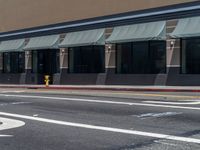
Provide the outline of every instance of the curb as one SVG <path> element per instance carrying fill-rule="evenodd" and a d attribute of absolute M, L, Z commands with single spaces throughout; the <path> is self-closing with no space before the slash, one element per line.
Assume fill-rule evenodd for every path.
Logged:
<path fill-rule="evenodd" d="M 71 87 L 55 86 L 51 86 L 47 87 L 43 86 L 19 86 L 15 85 L 11 86 L 6 86 L 7 85 L 3 86 L 0 86 L 0 88 L 18 88 L 35 89 L 47 89 L 64 90 L 83 90 L 100 91 L 126 91 L 131 92 L 132 90 L 132 92 L 136 91 L 145 92 L 145 91 L 148 92 L 200 92 L 200 89 L 186 89 L 164 88 L 124 88 L 102 87 Z"/>
<path fill-rule="evenodd" d="M 82 87 L 84 88 L 69 87 L 65 88 L 67 87 L 62 88 L 64 87 L 53 88 L 55 87 L 49 87 L 45 89 L 59 89 L 63 90 L 61 89 L 66 90 L 91 90 L 96 91 L 94 90 L 99 91 L 119 91 L 138 92 L 136 91 L 141 92 L 146 92 L 144 91 L 149 92 L 200 92 L 200 88 L 199 90 L 197 89 L 198 90 L 188 89 L 165 89 L 149 88 L 86 88 Z"/>

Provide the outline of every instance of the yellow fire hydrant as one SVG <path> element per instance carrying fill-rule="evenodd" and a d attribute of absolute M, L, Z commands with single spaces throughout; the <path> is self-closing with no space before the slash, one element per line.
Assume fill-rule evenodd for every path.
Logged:
<path fill-rule="evenodd" d="M 45 75 L 45 81 L 44 79 L 45 83 L 45 86 L 48 87 L 49 86 L 50 78 L 49 80 L 50 76 L 49 75 Z"/>

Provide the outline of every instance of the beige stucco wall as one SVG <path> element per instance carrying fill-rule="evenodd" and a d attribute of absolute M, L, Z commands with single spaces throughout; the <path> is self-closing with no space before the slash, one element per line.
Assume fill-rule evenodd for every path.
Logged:
<path fill-rule="evenodd" d="M 8 31 L 25 28 L 50 24 L 58 23 L 60 22 L 76 20 L 95 17 L 97 16 L 101 16 L 131 11 L 148 8 L 163 6 L 173 4 L 186 2 L 195 1 L 196 0 L 0 0 L 0 32 Z"/>

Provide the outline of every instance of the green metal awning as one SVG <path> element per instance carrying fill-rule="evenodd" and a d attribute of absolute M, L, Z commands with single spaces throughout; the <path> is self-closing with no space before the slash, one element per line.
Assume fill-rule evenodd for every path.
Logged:
<path fill-rule="evenodd" d="M 21 51 L 24 49 L 22 49 L 24 45 L 25 41 L 25 39 L 18 39 L 16 40 L 2 41 L 0 44 L 0 52 L 14 52 Z"/>
<path fill-rule="evenodd" d="M 173 37 L 178 38 L 191 37 L 195 37 L 200 36 L 200 17 L 191 17 L 193 18 L 189 18 L 179 19 L 178 23 L 175 29 L 172 34 L 169 34 Z"/>
<path fill-rule="evenodd" d="M 120 43 L 127 42 L 140 41 L 157 40 L 164 40 L 166 35 L 166 22 L 164 21 L 161 21 L 157 22 L 151 22 L 147 23 L 137 24 L 122 26 L 114 27 L 114 29 L 111 35 L 106 41 L 108 43 Z"/>
<path fill-rule="evenodd" d="M 105 43 L 105 37 L 104 35 L 105 29 L 93 29 L 95 30 L 90 30 L 75 32 L 67 33 L 64 39 L 59 45 L 61 47 L 76 47 L 80 46 L 97 45 L 104 45 Z"/>
<path fill-rule="evenodd" d="M 58 48 L 59 40 L 60 36 L 58 35 L 48 35 L 50 36 L 46 36 L 36 37 L 30 38 L 29 42 L 28 43 L 24 48 L 24 50 L 34 50 L 49 49 L 54 49 Z"/>

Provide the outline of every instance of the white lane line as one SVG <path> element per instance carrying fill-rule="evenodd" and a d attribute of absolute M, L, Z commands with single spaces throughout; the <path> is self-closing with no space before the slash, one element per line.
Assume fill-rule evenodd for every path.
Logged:
<path fill-rule="evenodd" d="M 8 103 L 14 105 L 26 104 L 30 104 L 32 102 L 11 102 L 13 103 Z"/>
<path fill-rule="evenodd" d="M 54 124 L 67 126 L 81 128 L 89 129 L 94 130 L 98 130 L 111 132 L 127 134 L 132 135 L 137 135 L 141 136 L 157 138 L 161 139 L 165 139 L 179 141 L 191 143 L 195 143 L 200 144 L 200 139 L 191 138 L 185 137 L 176 136 L 164 134 L 155 133 L 149 132 L 145 132 L 141 131 L 131 130 L 116 128 L 100 126 L 91 125 L 87 124 L 77 123 L 61 121 L 49 119 L 36 117 L 29 116 L 17 114 L 13 114 L 4 112 L 0 112 L 0 115 L 9 117 L 13 117 L 23 119 L 31 120 L 48 123 Z"/>
<path fill-rule="evenodd" d="M 24 93 L 26 91 L 1 91 L 0 93 Z"/>
<path fill-rule="evenodd" d="M 17 128 L 25 125 L 25 122 L 13 119 L 4 118 L 0 117 L 0 122 L 2 122 L 2 124 L 0 124 L 0 132 L 2 130 L 6 130 L 14 128 Z"/>
<path fill-rule="evenodd" d="M 161 113 L 149 113 L 137 115 L 135 116 L 142 119 L 145 119 L 155 117 L 155 118 L 166 117 L 170 116 L 179 115 L 183 113 L 181 112 L 165 112 Z"/>
<path fill-rule="evenodd" d="M 13 137 L 13 135 L 0 135 L 0 137 Z"/>
<path fill-rule="evenodd" d="M 180 109 L 193 110 L 200 110 L 200 107 L 192 107 L 180 106 L 164 105 L 155 104 L 141 103 L 124 102 L 116 101 L 99 100 L 89 99 L 83 99 L 71 98 L 55 97 L 36 96 L 28 95 L 12 95 L 4 94 L 0 94 L 0 96 L 11 97 L 22 98 L 26 98 L 43 99 L 50 99 L 55 100 L 72 101 L 83 102 L 96 103 L 111 104 L 122 105 L 139 106 L 153 107 L 168 108 Z"/>
<path fill-rule="evenodd" d="M 200 101 L 186 102 L 170 102 L 156 101 L 144 101 L 142 102 L 147 103 L 160 104 L 165 104 L 178 105 L 193 105 L 200 104 Z"/>
<path fill-rule="evenodd" d="M 0 106 L 14 105 L 28 104 L 31 104 L 33 102 L 14 102 L 10 103 L 4 103 L 0 104 Z"/>

